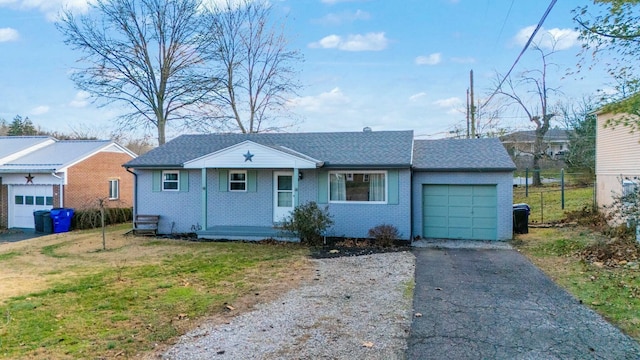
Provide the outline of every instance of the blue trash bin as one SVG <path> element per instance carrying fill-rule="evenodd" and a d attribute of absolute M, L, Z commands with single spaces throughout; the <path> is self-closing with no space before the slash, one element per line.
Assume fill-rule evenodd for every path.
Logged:
<path fill-rule="evenodd" d="M 57 208 L 51 210 L 51 217 L 53 221 L 53 233 L 59 233 L 66 232 L 70 231 L 71 219 L 75 210 L 68 208 Z"/>

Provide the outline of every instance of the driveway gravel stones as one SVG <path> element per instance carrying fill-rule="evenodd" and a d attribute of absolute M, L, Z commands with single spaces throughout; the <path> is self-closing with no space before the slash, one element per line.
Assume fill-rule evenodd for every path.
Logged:
<path fill-rule="evenodd" d="M 412 318 L 412 291 L 415 267 L 415 257 L 410 251 L 330 259 L 313 260 L 316 266 L 316 277 L 307 284 L 291 291 L 272 303 L 258 305 L 255 310 L 238 316 L 228 324 L 215 327 L 204 326 L 182 337 L 179 342 L 164 354 L 164 359 L 404 359 L 407 341 Z"/>

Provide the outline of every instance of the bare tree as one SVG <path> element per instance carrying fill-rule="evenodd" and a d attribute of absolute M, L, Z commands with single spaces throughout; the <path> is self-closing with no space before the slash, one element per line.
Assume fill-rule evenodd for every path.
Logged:
<path fill-rule="evenodd" d="M 549 61 L 549 57 L 556 52 L 553 48 L 546 53 L 540 46 L 536 45 L 532 49 L 539 53 L 542 64 L 541 69 L 530 70 L 523 72 L 521 76 L 515 80 L 509 76 L 503 83 L 509 88 L 505 89 L 501 88 L 496 93 L 504 96 L 512 101 L 512 103 L 524 111 L 529 121 L 535 125 L 535 135 L 533 157 L 533 164 L 534 172 L 532 186 L 541 186 L 540 167 L 540 161 L 546 154 L 546 149 L 544 138 L 550 127 L 550 120 L 556 115 L 550 112 L 549 95 L 552 92 L 557 92 L 558 88 L 550 88 L 547 83 L 547 74 L 548 68 L 552 65 Z"/>
<path fill-rule="evenodd" d="M 238 1 L 226 0 L 223 5 L 214 4 L 208 10 L 208 32 L 212 45 L 207 49 L 208 55 L 220 69 L 215 75 L 220 78 L 221 84 L 209 99 L 209 106 L 205 108 L 209 122 L 200 126 L 217 130 L 251 133 L 275 130 L 283 126 L 275 123 L 276 115 L 286 110 L 286 97 L 296 93 L 300 86 L 296 80 L 297 71 L 294 66 L 303 59 L 298 50 L 290 50 L 280 21 L 272 21 L 271 6 L 265 1 L 242 0 Z"/>
<path fill-rule="evenodd" d="M 79 61 L 86 66 L 75 71 L 71 76 L 78 88 L 88 92 L 101 105 L 117 102 L 126 104 L 131 111 L 120 117 L 118 122 L 121 128 L 131 129 L 143 126 L 157 129 L 157 140 L 160 145 L 165 143 L 165 131 L 168 123 L 187 119 L 193 114 L 191 110 L 201 103 L 216 84 L 215 79 L 203 77 L 207 61 L 203 51 L 208 45 L 209 38 L 202 35 L 202 14 L 199 0 L 98 0 L 90 3 L 90 11 L 86 14 L 77 16 L 66 10 L 57 26 L 65 38 L 65 43 L 85 54 Z"/>

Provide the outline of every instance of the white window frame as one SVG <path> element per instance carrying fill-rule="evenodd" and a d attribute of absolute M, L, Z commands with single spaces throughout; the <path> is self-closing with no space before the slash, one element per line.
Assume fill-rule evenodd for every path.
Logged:
<path fill-rule="evenodd" d="M 247 171 L 245 170 L 230 170 L 228 176 L 228 190 L 231 192 L 247 192 Z M 241 180 L 233 180 L 232 178 L 234 174 L 240 174 L 244 175 L 244 180 L 240 181 Z M 232 184 L 244 184 L 244 189 L 232 189 Z"/>
<path fill-rule="evenodd" d="M 389 196 L 389 190 L 388 188 L 389 184 L 388 175 L 388 171 L 384 170 L 336 170 L 334 171 L 329 171 L 328 175 L 327 184 L 327 188 L 328 192 L 327 196 L 329 203 L 338 204 L 388 204 Z M 385 181 L 385 190 L 384 188 L 385 200 L 383 201 L 348 201 L 350 200 L 341 201 L 331 200 L 331 176 L 334 174 L 342 174 L 346 176 L 351 173 L 353 179 L 353 174 L 364 174 L 368 175 L 373 174 L 383 174 Z"/>
<path fill-rule="evenodd" d="M 109 200 L 115 200 L 119 199 L 119 179 L 110 179 L 109 182 Z"/>
<path fill-rule="evenodd" d="M 161 183 L 162 191 L 174 191 L 176 192 L 180 190 L 180 171 L 176 170 L 163 170 L 162 173 Z M 176 180 L 166 180 L 165 175 L 167 174 L 175 174 L 176 176 Z M 176 188 L 174 189 L 165 188 L 165 183 L 176 183 Z"/>

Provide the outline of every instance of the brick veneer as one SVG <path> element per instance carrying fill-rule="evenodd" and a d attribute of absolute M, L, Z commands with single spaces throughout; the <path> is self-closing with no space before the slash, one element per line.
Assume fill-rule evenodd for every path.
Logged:
<path fill-rule="evenodd" d="M 0 228 L 6 228 L 8 225 L 8 186 L 3 184 L 0 177 Z"/>
<path fill-rule="evenodd" d="M 67 184 L 64 188 L 64 206 L 77 209 L 97 208 L 99 199 L 106 199 L 106 207 L 131 207 L 133 195 L 133 175 L 126 171 L 121 165 L 131 160 L 131 156 L 124 153 L 100 152 L 69 168 Z M 119 180 L 119 200 L 109 200 L 109 182 L 112 178 Z M 54 186 L 54 206 L 58 206 L 59 189 Z"/>

